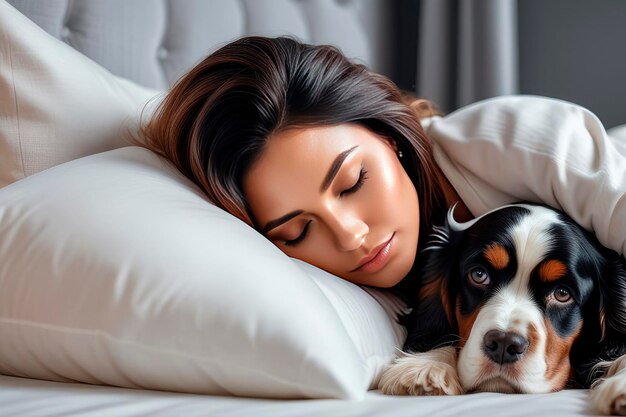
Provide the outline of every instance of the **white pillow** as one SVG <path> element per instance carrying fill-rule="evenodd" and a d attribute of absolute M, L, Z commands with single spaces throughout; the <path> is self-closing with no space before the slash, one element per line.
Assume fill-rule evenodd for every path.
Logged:
<path fill-rule="evenodd" d="M 401 304 L 387 293 L 373 291 L 379 302 L 363 289 L 305 263 L 291 259 L 246 224 L 207 202 L 199 190 L 175 169 L 148 150 L 138 147 L 126 147 L 65 163 L 0 189 L 0 374 L 199 393 L 288 398 L 299 397 L 360 398 L 377 383 L 378 374 L 402 344 L 405 332 L 393 319 Z"/>
<path fill-rule="evenodd" d="M 125 139 L 137 130 L 137 120 L 143 104 L 156 95 L 157 91 L 142 87 L 114 75 L 61 41 L 57 40 L 4 1 L 0 1 L 0 187 L 55 165 L 84 156 L 127 145 Z"/>

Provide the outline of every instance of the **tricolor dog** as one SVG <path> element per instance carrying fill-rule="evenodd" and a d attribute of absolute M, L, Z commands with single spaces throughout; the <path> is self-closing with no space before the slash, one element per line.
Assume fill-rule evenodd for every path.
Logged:
<path fill-rule="evenodd" d="M 591 401 L 598 412 L 626 414 L 626 262 L 622 256 L 601 246 L 593 236 L 564 214 L 543 206 L 527 204 L 514 204 L 497 209 L 466 223 L 456 223 L 451 209 L 444 227 L 436 227 L 426 251 L 426 259 L 415 307 L 403 320 L 408 332 L 403 354 L 384 372 L 379 385 L 384 393 L 395 394 L 428 395 L 458 394 L 475 391 L 488 391 L 508 393 L 546 393 L 569 387 L 591 387 Z"/>

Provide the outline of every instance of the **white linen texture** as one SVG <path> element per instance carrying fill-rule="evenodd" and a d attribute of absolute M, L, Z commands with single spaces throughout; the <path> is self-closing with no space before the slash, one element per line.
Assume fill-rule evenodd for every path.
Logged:
<path fill-rule="evenodd" d="M 598 117 L 587 109 L 577 104 L 558 99 L 536 96 L 515 95 L 491 98 L 467 106 L 443 117 L 434 117 L 425 131 L 433 141 L 435 160 L 473 215 L 478 216 L 490 210 L 513 202 L 526 201 L 545 204 L 565 212 L 579 224 L 596 235 L 601 244 L 623 255 L 626 251 L 626 136 L 619 127 L 607 132 Z"/>
<path fill-rule="evenodd" d="M 0 1 L 0 187 L 55 165 L 81 157 L 127 145 L 138 125 L 139 116 L 144 106 L 153 97 L 158 98 L 159 91 L 146 88 L 112 74 L 107 70 L 61 41 L 50 35 L 4 1 Z"/>
<path fill-rule="evenodd" d="M 383 291 L 373 291 L 380 303 L 366 290 L 288 256 L 243 222 L 209 203 L 195 186 L 167 162 L 141 147 L 125 147 L 62 164 L 0 189 L 0 373 L 35 378 L 197 393 L 282 398 L 362 398 L 377 382 L 378 375 L 404 341 L 404 330 L 392 319 L 400 304 Z"/>

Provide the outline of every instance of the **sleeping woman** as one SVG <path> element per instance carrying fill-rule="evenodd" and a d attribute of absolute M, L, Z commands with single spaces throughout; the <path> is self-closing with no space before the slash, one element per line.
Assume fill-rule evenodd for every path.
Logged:
<path fill-rule="evenodd" d="M 479 102 L 442 117 L 428 100 L 410 100 L 388 79 L 348 60 L 334 47 L 308 45 L 289 38 L 246 37 L 230 43 L 205 58 L 175 84 L 144 129 L 147 147 L 168 159 L 203 190 L 213 203 L 252 226 L 289 256 L 303 260 L 353 283 L 393 289 L 410 301 L 419 281 L 421 257 L 433 226 L 443 224 L 450 208 L 455 204 L 454 219 L 462 223 L 503 205 L 520 200 L 539 203 L 561 210 L 595 235 L 602 244 L 623 255 L 626 248 L 626 145 L 609 137 L 597 117 L 582 107 L 559 100 L 526 96 L 502 97 Z"/>

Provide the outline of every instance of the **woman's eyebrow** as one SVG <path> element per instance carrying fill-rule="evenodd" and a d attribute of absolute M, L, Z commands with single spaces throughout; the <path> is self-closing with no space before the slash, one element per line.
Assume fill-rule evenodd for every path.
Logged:
<path fill-rule="evenodd" d="M 356 145 L 342 152 L 335 158 L 320 187 L 320 194 L 327 190 L 339 171 L 344 161 L 359 145 Z M 270 221 L 262 228 L 261 232 L 264 236 L 271 230 L 290 220 L 291 218 L 295 217 L 303 212 L 303 210 L 296 210 Z"/>
<path fill-rule="evenodd" d="M 320 194 L 327 190 L 330 185 L 340 169 L 344 161 L 350 153 L 351 153 L 359 146 L 356 145 L 342 152 L 335 158 L 320 187 Z"/>
<path fill-rule="evenodd" d="M 261 232 L 264 236 L 271 230 L 288 221 L 292 218 L 304 212 L 304 210 L 296 210 L 289 213 L 274 220 L 268 222 L 262 230 Z"/>

